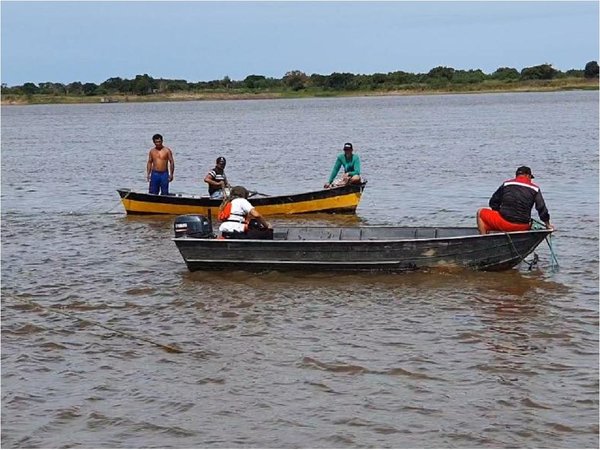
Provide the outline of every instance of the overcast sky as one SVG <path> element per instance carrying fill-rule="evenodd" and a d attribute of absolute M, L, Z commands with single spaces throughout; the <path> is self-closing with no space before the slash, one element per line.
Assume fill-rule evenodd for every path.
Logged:
<path fill-rule="evenodd" d="M 191 82 L 217 80 L 226 76 L 239 81 L 252 74 L 278 78 L 292 70 L 328 75 L 335 71 L 368 74 L 401 70 L 414 73 L 427 72 L 438 65 L 460 69 L 480 69 L 490 74 L 500 67 L 522 68 L 547 63 L 559 70 L 583 69 L 587 62 L 599 59 L 599 5 L 597 1 L 545 1 L 523 2 L 518 1 L 366 2 L 200 2 L 115 1 L 109 2 L 17 2 L 2 0 L 1 5 L 1 80 L 9 86 L 50 81 L 64 83 L 76 81 L 100 83 L 111 77 L 131 78 L 145 73 L 155 78 L 184 79 Z"/>

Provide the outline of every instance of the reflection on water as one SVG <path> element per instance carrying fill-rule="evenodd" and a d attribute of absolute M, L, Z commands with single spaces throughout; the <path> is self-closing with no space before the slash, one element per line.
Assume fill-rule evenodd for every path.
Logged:
<path fill-rule="evenodd" d="M 198 102 L 143 105 L 118 104 L 3 108 L 2 153 L 2 444 L 6 447 L 168 447 L 172 448 L 301 447 L 598 447 L 598 97 L 596 92 L 230 102 Z M 395 274 L 188 272 L 172 240 L 172 216 L 125 217 L 115 188 L 145 189 L 144 170 L 149 136 L 163 131 L 179 165 L 174 191 L 203 193 L 202 179 L 217 153 L 228 156 L 228 177 L 257 190 L 274 194 L 308 191 L 323 184 L 341 143 L 352 140 L 370 179 L 356 216 L 322 214 L 272 218 L 275 227 L 309 224 L 345 226 L 378 225 L 474 226 L 474 213 L 519 164 L 533 166 L 558 230 L 553 241 L 561 269 L 552 271 L 549 249 L 542 243 L 537 267 L 490 273 L 445 270 Z M 96 170 L 99 150 L 111 164 Z M 290 142 L 302 143 L 302 152 L 290 151 Z M 61 152 L 63 159 L 47 159 L 47 152 Z M 153 342 L 185 351 L 173 354 Z M 104 148 L 108 135 L 119 144 Z M 63 174 L 48 181 L 47 173 Z"/>

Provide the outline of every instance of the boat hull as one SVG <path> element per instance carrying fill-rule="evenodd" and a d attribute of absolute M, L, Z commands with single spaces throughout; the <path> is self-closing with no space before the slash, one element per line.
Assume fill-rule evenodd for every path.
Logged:
<path fill-rule="evenodd" d="M 175 242 L 189 270 L 247 270 L 252 271 L 275 270 L 344 271 L 373 271 L 400 272 L 436 268 L 444 269 L 463 268 L 478 270 L 505 270 L 514 267 L 532 252 L 552 231 L 546 230 L 478 235 L 475 228 L 414 228 L 386 227 L 385 232 L 390 236 L 382 238 L 368 238 L 374 227 L 333 229 L 323 226 L 324 234 L 329 230 L 331 238 L 308 240 L 297 239 L 249 240 L 174 238 Z M 394 233 L 406 237 L 394 238 Z M 338 229 L 341 238 L 335 238 Z"/>
<path fill-rule="evenodd" d="M 358 205 L 365 187 L 364 183 L 359 185 L 351 185 L 305 193 L 289 195 L 256 197 L 250 199 L 251 203 L 259 210 L 262 215 L 280 215 L 310 213 L 335 213 L 354 214 Z M 118 189 L 121 200 L 127 214 L 155 214 L 178 215 L 192 214 L 209 215 L 209 210 L 216 213 L 222 201 L 199 196 L 187 196 L 178 194 L 165 196 L 131 191 L 130 189 Z"/>

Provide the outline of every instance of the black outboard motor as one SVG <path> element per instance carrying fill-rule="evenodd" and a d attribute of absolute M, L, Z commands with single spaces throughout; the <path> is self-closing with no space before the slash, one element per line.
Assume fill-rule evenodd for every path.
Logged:
<path fill-rule="evenodd" d="M 203 215 L 182 215 L 175 218 L 174 227 L 175 237 L 210 238 L 214 238 L 214 235 L 211 221 Z"/>

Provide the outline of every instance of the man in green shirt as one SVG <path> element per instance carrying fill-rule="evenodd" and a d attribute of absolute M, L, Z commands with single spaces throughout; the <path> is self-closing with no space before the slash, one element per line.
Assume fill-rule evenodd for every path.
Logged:
<path fill-rule="evenodd" d="M 324 186 L 325 189 L 332 187 L 332 183 L 338 173 L 339 169 L 343 166 L 344 172 L 340 181 L 335 183 L 338 186 L 350 184 L 361 184 L 360 170 L 360 159 L 357 155 L 353 154 L 353 147 L 351 143 L 345 143 L 343 149 L 343 153 L 337 157 L 333 168 L 327 183 Z"/>

